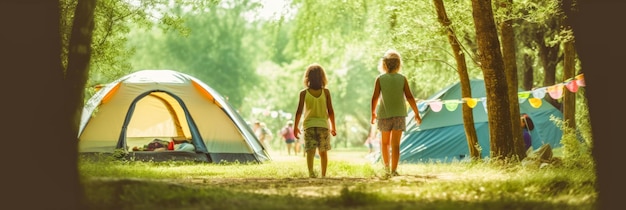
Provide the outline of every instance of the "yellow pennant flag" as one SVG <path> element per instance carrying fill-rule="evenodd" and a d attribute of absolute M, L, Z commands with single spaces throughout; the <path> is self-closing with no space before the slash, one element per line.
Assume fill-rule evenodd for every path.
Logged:
<path fill-rule="evenodd" d="M 474 108 L 477 104 L 477 99 L 473 98 L 463 98 L 466 102 L 466 103 L 470 108 Z"/>
<path fill-rule="evenodd" d="M 539 98 L 529 98 L 528 100 L 530 104 L 533 108 L 537 108 L 541 107 L 542 103 L 542 100 Z"/>

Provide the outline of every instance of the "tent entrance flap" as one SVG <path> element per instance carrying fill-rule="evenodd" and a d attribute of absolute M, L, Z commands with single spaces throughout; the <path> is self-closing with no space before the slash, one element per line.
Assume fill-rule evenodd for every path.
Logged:
<path fill-rule="evenodd" d="M 123 126 L 118 144 L 118 148 L 124 148 L 128 147 L 126 138 L 141 138 L 143 137 L 189 139 L 193 141 L 203 141 L 195 128 L 195 124 L 188 113 L 187 109 L 182 101 L 174 94 L 163 91 L 154 90 L 146 92 L 135 98 L 128 110 Z M 201 151 L 207 151 L 202 145 L 198 150 Z"/>
<path fill-rule="evenodd" d="M 190 139 L 191 137 L 188 124 L 183 111 L 180 105 L 173 97 L 162 92 L 152 92 L 138 101 L 132 114 L 131 119 L 128 125 L 127 137 L 170 137 Z"/>

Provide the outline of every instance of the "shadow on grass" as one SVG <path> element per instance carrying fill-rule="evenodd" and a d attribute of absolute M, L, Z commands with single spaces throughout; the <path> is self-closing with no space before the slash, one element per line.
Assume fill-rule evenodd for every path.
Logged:
<path fill-rule="evenodd" d="M 223 178 L 164 180 L 99 178 L 84 181 L 85 192 L 87 196 L 86 203 L 89 208 L 95 210 L 106 209 L 221 209 L 225 210 L 236 209 L 377 209 L 593 209 L 591 206 L 532 201 L 517 198 L 503 197 L 491 200 L 454 200 L 428 197 L 419 195 L 419 189 L 416 194 L 406 193 L 393 193 L 388 186 L 401 185 L 411 185 L 418 188 L 427 179 L 437 179 L 431 176 L 406 176 L 387 179 L 369 178 L 285 178 L 281 179 L 261 178 Z"/>

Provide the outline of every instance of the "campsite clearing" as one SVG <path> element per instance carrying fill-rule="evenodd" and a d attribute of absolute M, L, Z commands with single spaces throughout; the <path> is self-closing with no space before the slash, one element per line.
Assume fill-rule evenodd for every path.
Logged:
<path fill-rule="evenodd" d="M 517 165 L 504 167 L 485 163 L 470 164 L 465 162 L 406 164 L 399 165 L 401 176 L 388 178 L 382 177 L 382 167 L 364 158 L 368 151 L 343 151 L 338 149 L 329 152 L 328 178 L 308 178 L 305 158 L 300 156 L 288 156 L 281 154 L 272 154 L 272 161 L 260 164 L 219 164 L 176 161 L 166 162 L 82 162 L 80 166 L 88 202 L 95 209 L 145 209 L 153 207 L 172 209 L 339 209 L 384 209 L 388 208 L 411 209 L 593 209 L 597 195 L 594 189 L 595 173 L 589 168 L 538 167 Z M 319 159 L 315 159 L 315 167 L 319 170 Z"/>

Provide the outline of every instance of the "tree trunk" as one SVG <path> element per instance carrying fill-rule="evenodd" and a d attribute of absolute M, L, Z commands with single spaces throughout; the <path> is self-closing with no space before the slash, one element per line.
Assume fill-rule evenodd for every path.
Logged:
<path fill-rule="evenodd" d="M 570 129 L 575 130 L 576 126 L 575 116 L 576 108 L 576 94 L 566 90 L 564 90 L 563 93 L 562 107 L 563 115 L 563 120 L 567 123 L 567 127 L 572 128 Z M 563 76 L 563 81 L 574 78 L 575 74 L 575 53 L 574 44 L 573 40 L 569 40 L 564 43 L 564 47 Z"/>
<path fill-rule="evenodd" d="M 620 140 L 623 135 L 623 124 L 617 123 L 626 118 L 622 103 L 616 102 L 616 98 L 608 95 L 615 92 L 617 85 L 623 82 L 621 74 L 616 74 L 623 65 L 623 51 L 626 47 L 623 28 L 614 26 L 620 24 L 626 14 L 623 10 L 626 6 L 626 1 L 589 1 L 567 0 L 562 5 L 574 32 L 576 51 L 584 73 L 585 85 L 584 92 L 588 102 L 589 114 L 593 128 L 592 130 L 593 142 L 592 154 L 594 158 L 596 171 L 596 182 L 597 202 L 593 209 L 613 209 L 617 206 L 623 206 L 624 197 L 621 193 L 626 187 L 624 180 L 626 174 L 625 170 L 616 170 L 622 167 L 620 156 L 624 149 L 624 141 Z M 573 12 L 568 9 L 574 2 L 578 9 Z"/>
<path fill-rule="evenodd" d="M 93 34 L 94 22 L 94 12 L 96 4 L 95 0 L 81 0 L 77 4 L 73 22 L 69 45 L 68 62 L 68 66 L 65 72 L 65 92 L 70 96 L 74 96 L 66 107 L 68 115 L 72 118 L 69 126 L 76 137 L 77 142 L 77 138 L 81 115 L 84 102 L 84 91 L 86 82 L 88 78 L 90 60 L 91 56 L 91 46 Z"/>
<path fill-rule="evenodd" d="M 457 73 L 459 74 L 462 98 L 472 98 L 469 78 L 467 70 L 466 61 L 458 40 L 454 31 L 450 26 L 451 23 L 446 14 L 445 7 L 442 0 L 433 0 L 437 12 L 438 20 L 447 31 L 447 36 L 453 52 L 457 65 Z M 470 155 L 472 160 L 481 160 L 481 152 L 477 149 L 478 141 L 474 123 L 472 108 L 466 105 L 462 106 L 464 126 Z"/>
<path fill-rule="evenodd" d="M 478 48 L 478 58 L 484 76 L 485 82 L 488 118 L 490 133 L 490 156 L 494 159 L 501 159 L 512 155 L 507 149 L 508 142 L 512 137 L 512 127 L 510 117 L 508 90 L 508 85 L 504 69 L 504 65 L 500 48 L 497 31 L 490 0 L 472 0 L 472 13 L 476 30 L 476 37 Z"/>
<path fill-rule="evenodd" d="M 59 1 L 31 1 L 27 3 L 19 1 L 1 1 L 0 8 L 6 9 L 0 15 L 3 28 L 11 33 L 2 33 L 0 40 L 5 42 L 0 50 L 4 51 L 1 64 L 10 71 L 5 72 L 6 80 L 2 84 L 5 98 L 11 98 L 10 103 L 3 103 L 2 109 L 6 111 L 2 118 L 12 121 L 5 126 L 8 131 L 4 138 L 18 144 L 20 149 L 7 149 L 0 153 L 2 158 L 6 160 L 3 166 L 6 170 L 2 178 L 9 184 L 2 186 L 4 206 L 15 206 L 9 209 L 85 209 L 83 194 L 78 168 L 78 149 L 77 132 L 78 126 L 73 115 L 68 114 L 69 107 L 81 107 L 83 102 L 77 99 L 81 94 L 67 92 L 61 58 L 61 39 L 59 26 L 60 16 Z M 89 19 L 88 15 L 80 17 Z"/>
<path fill-rule="evenodd" d="M 538 46 L 539 57 L 544 71 L 544 77 L 543 86 L 551 86 L 555 84 L 556 80 L 556 67 L 559 61 L 558 52 L 559 54 L 559 45 L 555 44 L 556 45 L 549 46 L 545 41 L 546 36 L 548 36 L 547 30 L 554 30 L 558 29 L 559 25 L 554 17 L 553 19 L 549 20 L 547 24 L 548 29 L 544 28 L 539 30 L 536 34 L 536 39 Z M 561 107 L 558 101 L 550 97 L 546 97 L 545 100 L 547 101 L 555 107 L 561 110 Z"/>
<path fill-rule="evenodd" d="M 526 156 L 525 144 L 523 139 L 523 135 L 520 123 L 520 110 L 518 100 L 518 88 L 517 65 L 516 58 L 515 35 L 512 24 L 514 24 L 512 20 L 507 18 L 499 23 L 500 28 L 502 47 L 502 53 L 506 78 L 508 85 L 508 91 L 510 115 L 510 119 L 512 123 L 511 128 L 513 134 L 511 140 L 506 142 L 506 146 L 507 152 L 518 156 L 520 160 L 525 158 Z M 509 15 L 512 8 L 513 0 L 498 0 L 497 5 L 504 10 L 507 16 Z"/>
<path fill-rule="evenodd" d="M 521 72 L 517 75 L 522 78 L 517 80 L 522 82 L 521 87 L 522 89 L 528 91 L 533 89 L 534 85 L 534 63 L 537 58 L 535 54 L 536 50 L 528 50 L 522 52 L 522 57 L 521 55 L 522 62 L 520 66 Z M 518 24 L 518 40 L 521 47 L 527 49 L 535 49 L 538 47 L 535 47 L 537 43 L 535 34 L 534 34 L 538 27 L 536 23 L 529 22 L 527 21 L 519 20 L 515 22 Z"/>
<path fill-rule="evenodd" d="M 533 64 L 533 56 L 530 55 L 526 53 L 523 56 L 523 65 L 522 76 L 523 74 L 522 83 L 522 88 L 525 90 L 532 90 L 533 86 L 534 77 Z M 529 50 L 532 47 L 528 46 Z"/>
<path fill-rule="evenodd" d="M 575 112 L 576 114 L 576 93 L 572 93 L 571 91 L 564 90 L 563 93 L 562 107 L 563 115 L 563 120 L 568 128 L 569 131 L 575 131 L 576 127 Z M 563 51 L 564 55 L 563 64 L 563 81 L 569 80 L 575 77 L 575 65 L 576 51 L 574 45 L 574 38 L 567 40 L 563 43 Z M 567 16 L 563 16 L 562 20 L 566 30 L 571 31 L 571 27 L 566 21 Z M 569 9 L 568 7 L 563 9 Z"/>

